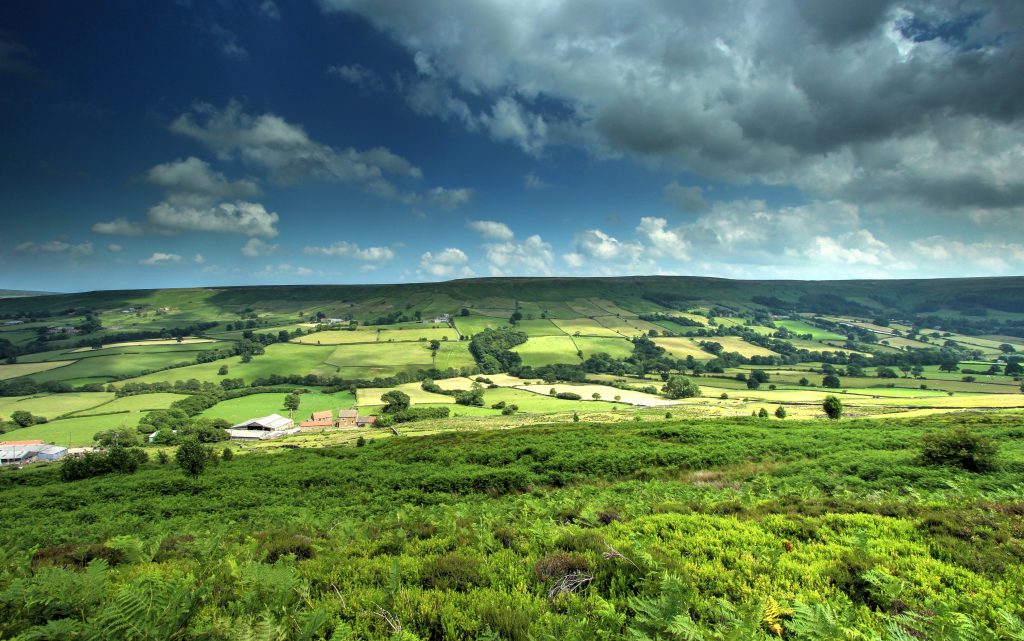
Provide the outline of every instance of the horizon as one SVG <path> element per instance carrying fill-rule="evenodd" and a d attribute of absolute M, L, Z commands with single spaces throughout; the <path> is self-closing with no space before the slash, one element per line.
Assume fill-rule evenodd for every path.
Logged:
<path fill-rule="evenodd" d="M 56 292 L 290 285 L 380 285 L 496 277 L 572 278 L 671 275 L 747 280 L 891 280 L 1021 276 L 1024 272 L 1024 178 L 1018 168 L 1024 146 L 1023 11 L 1014 3 L 896 1 L 828 6 L 797 0 L 765 5 L 622 6 L 616 3 L 453 2 L 443 6 L 338 0 L 139 4 L 118 0 L 92 5 L 15 2 L 0 7 L 0 65 L 7 130 L 0 153 L 0 269 L 16 290 Z"/>

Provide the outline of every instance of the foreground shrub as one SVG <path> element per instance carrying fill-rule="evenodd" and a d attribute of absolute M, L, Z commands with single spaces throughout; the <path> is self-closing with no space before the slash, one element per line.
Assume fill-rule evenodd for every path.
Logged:
<path fill-rule="evenodd" d="M 424 587 L 440 590 L 466 591 L 470 588 L 483 585 L 484 581 L 479 568 L 480 563 L 478 559 L 473 557 L 459 554 L 448 554 L 425 561 L 421 569 L 421 582 Z"/>
<path fill-rule="evenodd" d="M 268 533 L 264 535 L 262 546 L 265 552 L 265 562 L 272 564 L 281 558 L 290 555 L 294 556 L 296 560 L 305 560 L 315 557 L 315 550 L 309 537 L 297 534 Z"/>
<path fill-rule="evenodd" d="M 82 455 L 66 457 L 61 466 L 61 479 L 65 481 L 72 481 L 99 476 L 112 473 L 131 474 L 137 471 L 138 467 L 148 460 L 148 455 L 142 449 L 113 446 L 107 452 L 93 453 L 86 453 Z"/>
<path fill-rule="evenodd" d="M 949 432 L 941 432 L 925 435 L 921 440 L 921 448 L 919 460 L 922 464 L 932 466 L 950 466 L 973 472 L 988 472 L 996 469 L 998 449 L 995 443 L 988 438 L 964 429 L 959 429 Z"/>
<path fill-rule="evenodd" d="M 559 579 L 571 573 L 588 571 L 590 567 L 589 561 L 584 557 L 578 554 L 566 553 L 558 553 L 542 557 L 534 566 L 535 576 L 541 581 L 548 581 L 554 579 Z"/>

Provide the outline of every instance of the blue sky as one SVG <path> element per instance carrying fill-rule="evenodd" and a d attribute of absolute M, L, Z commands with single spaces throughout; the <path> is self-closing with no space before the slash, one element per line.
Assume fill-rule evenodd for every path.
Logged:
<path fill-rule="evenodd" d="M 822 278 L 1020 275 L 1024 264 L 1024 43 L 1024 11 L 1018 2 L 820 2 L 808 0 L 660 3 L 565 0 L 409 2 L 340 0 L 74 3 L 17 0 L 0 5 L 0 213 L 0 288 L 54 290 L 235 284 L 401 282 L 498 275 L 694 274 L 743 278 Z"/>

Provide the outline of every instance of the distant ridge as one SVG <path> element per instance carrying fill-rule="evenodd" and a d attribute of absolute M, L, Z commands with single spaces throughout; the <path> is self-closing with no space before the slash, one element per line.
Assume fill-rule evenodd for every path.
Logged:
<path fill-rule="evenodd" d="M 0 289 L 0 299 L 9 298 L 21 298 L 59 294 L 59 292 L 32 291 Z"/>

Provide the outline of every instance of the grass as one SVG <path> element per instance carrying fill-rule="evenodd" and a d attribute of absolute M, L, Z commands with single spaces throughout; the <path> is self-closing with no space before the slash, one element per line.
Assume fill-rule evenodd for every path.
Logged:
<path fill-rule="evenodd" d="M 419 382 L 400 385 L 394 388 L 361 388 L 357 390 L 357 403 L 360 407 L 367 406 L 376 406 L 383 405 L 381 398 L 383 394 L 394 389 L 404 392 L 409 396 L 412 404 L 453 404 L 456 400 L 451 396 L 437 394 L 423 390 Z"/>
<path fill-rule="evenodd" d="M 459 335 L 455 330 L 447 327 L 441 328 L 410 327 L 401 329 L 385 329 L 381 331 L 378 338 L 378 342 L 403 341 L 417 341 L 442 340 L 457 341 Z"/>
<path fill-rule="evenodd" d="M 294 339 L 292 342 L 311 345 L 335 345 L 355 343 L 372 343 L 377 341 L 378 333 L 377 329 L 369 329 L 361 328 L 353 331 L 343 330 L 331 330 L 311 333 Z"/>
<path fill-rule="evenodd" d="M 104 392 L 78 392 L 72 393 L 11 397 L 0 397 L 0 418 L 9 418 L 14 411 L 27 411 L 36 416 L 41 416 L 51 419 L 67 414 L 90 409 L 108 402 L 115 398 L 114 393 Z"/>
<path fill-rule="evenodd" d="M 507 404 L 517 404 L 521 412 L 536 413 L 571 412 L 575 410 L 584 411 L 608 411 L 621 409 L 622 405 L 607 401 L 582 400 L 578 401 L 561 399 L 549 395 L 545 393 L 536 393 L 520 389 L 504 388 L 486 389 L 484 393 L 486 407 L 503 401 Z M 569 385 L 561 385 L 562 391 L 571 391 Z M 559 389 L 559 384 L 547 386 Z"/>
<path fill-rule="evenodd" d="M 571 392 L 579 394 L 583 400 L 593 400 L 593 393 L 600 394 L 600 400 L 611 402 L 618 402 L 635 405 L 652 407 L 672 405 L 677 402 L 659 396 L 631 390 L 625 390 L 605 385 L 593 384 L 572 384 L 560 383 L 558 384 L 541 384 L 520 386 L 517 388 L 536 393 L 549 395 L 549 391 L 552 387 L 561 392 Z"/>
<path fill-rule="evenodd" d="M 784 328 L 798 335 L 810 334 L 813 340 L 845 340 L 845 336 L 831 331 L 820 328 L 804 321 L 794 320 L 775 320 L 774 323 L 779 328 Z"/>
<path fill-rule="evenodd" d="M 143 416 L 140 412 L 68 418 L 10 431 L 2 435 L 3 440 L 30 440 L 39 439 L 54 444 L 73 447 L 88 446 L 93 444 L 93 435 L 100 431 L 122 427 L 135 428 Z"/>
<path fill-rule="evenodd" d="M 94 415 L 125 412 L 147 412 L 151 410 L 168 408 L 174 402 L 187 397 L 183 394 L 167 393 L 152 393 L 127 396 L 113 399 L 103 404 L 75 412 L 72 417 L 90 416 Z"/>
<path fill-rule="evenodd" d="M 575 337 L 573 340 L 578 349 L 584 352 L 584 358 L 587 358 L 594 354 L 603 352 L 608 354 L 614 358 L 624 359 L 632 355 L 633 347 L 632 343 L 623 338 Z"/>
<path fill-rule="evenodd" d="M 6 380 L 16 378 L 36 375 L 49 370 L 66 366 L 75 362 L 66 359 L 61 361 L 57 361 L 34 363 L 27 363 L 5 364 L 0 365 L 0 380 Z"/>
<path fill-rule="evenodd" d="M 614 330 L 605 326 L 596 320 L 587 318 L 578 318 L 566 320 L 553 320 L 552 322 L 565 333 L 569 335 L 576 335 L 592 337 L 604 337 L 621 338 L 620 334 Z"/>
<path fill-rule="evenodd" d="M 558 336 L 532 336 L 524 343 L 513 348 L 514 351 L 520 354 L 523 364 L 536 367 L 545 365 L 561 363 L 577 363 L 581 361 L 576 353 L 576 346 L 571 337 L 563 334 Z"/>
<path fill-rule="evenodd" d="M 255 394 L 221 402 L 202 412 L 202 416 L 212 418 L 220 418 L 236 423 L 251 418 L 266 416 L 275 413 L 288 417 L 288 410 L 284 408 L 283 404 L 286 393 L 283 391 L 279 393 L 269 393 Z M 353 407 L 356 398 L 349 392 L 345 391 L 329 394 L 314 391 L 300 395 L 300 405 L 294 416 L 294 420 L 298 423 L 313 412 Z"/>
<path fill-rule="evenodd" d="M 684 359 L 688 356 L 692 356 L 697 360 L 711 360 L 714 355 L 700 348 L 695 340 L 683 337 L 658 337 L 653 339 L 656 344 L 666 349 L 668 353 L 675 357 Z M 717 336 L 712 338 L 700 339 L 711 341 L 717 340 Z"/>
<path fill-rule="evenodd" d="M 454 318 L 454 323 L 456 327 L 461 334 L 470 336 L 489 328 L 496 329 L 509 326 L 507 319 L 476 315 L 458 316 Z"/>
<path fill-rule="evenodd" d="M 217 372 L 222 365 L 227 365 L 230 369 L 227 377 L 244 379 L 248 383 L 274 374 L 287 375 L 304 375 L 312 373 L 328 359 L 336 348 L 325 346 L 312 346 L 280 343 L 267 346 L 264 354 L 253 358 L 249 363 L 241 363 L 241 357 L 231 357 L 226 359 L 148 374 L 131 380 L 141 382 L 170 382 L 193 379 L 217 381 L 224 377 L 218 376 Z"/>

